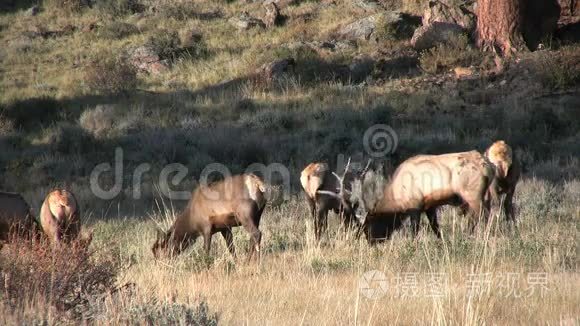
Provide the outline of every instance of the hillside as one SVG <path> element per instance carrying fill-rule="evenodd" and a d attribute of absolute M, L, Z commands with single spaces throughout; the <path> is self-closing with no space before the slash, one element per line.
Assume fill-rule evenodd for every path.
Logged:
<path fill-rule="evenodd" d="M 266 1 L 186 0 L 30 0 L 2 2 L 0 10 L 0 191 L 20 192 L 37 212 L 47 191 L 56 186 L 68 186 L 77 196 L 87 226 L 95 230 L 93 245 L 98 258 L 111 251 L 121 266 L 117 283 L 135 283 L 135 293 L 108 297 L 81 318 L 103 323 L 131 323 L 174 313 L 178 321 L 202 301 L 226 323 L 340 324 L 431 323 L 467 324 L 556 323 L 580 318 L 580 307 L 577 245 L 580 207 L 580 45 L 574 42 L 572 23 L 541 39 L 536 49 L 505 58 L 477 49 L 473 40 L 475 1 L 449 1 L 387 0 L 276 1 L 275 7 Z M 449 208 L 441 216 L 445 237 L 442 245 L 425 229 L 418 241 L 404 234 L 377 248 L 336 230 L 339 223 L 332 218 L 330 234 L 323 244 L 314 243 L 312 222 L 300 190 L 299 173 L 309 162 L 324 161 L 337 168 L 348 157 L 359 163 L 371 158 L 391 169 L 412 155 L 449 153 L 475 149 L 482 152 L 498 138 L 510 144 L 523 166 L 523 177 L 516 194 L 520 228 L 513 234 L 498 222 L 489 234 L 474 238 L 467 234 L 465 221 Z M 199 243 L 184 255 L 168 262 L 155 262 L 151 254 L 156 220 L 173 218 L 207 167 L 216 163 L 234 173 L 241 173 L 254 163 L 283 166 L 288 175 L 276 174 L 267 180 L 275 189 L 263 217 L 263 264 L 254 266 L 231 261 L 221 239 L 214 238 L 213 258 L 204 257 Z M 360 275 L 375 268 L 393 278 L 411 272 L 423 275 L 439 272 L 449 275 L 453 295 L 440 299 L 421 297 L 411 304 L 404 298 L 361 299 L 357 286 Z M 469 272 L 497 274 L 547 272 L 551 281 L 547 297 L 514 298 L 493 293 L 473 301 L 463 294 Z M 63 321 L 46 304 L 14 310 L 2 296 L 8 322 L 36 319 Z M 428 12 L 432 20 L 451 20 L 460 27 L 431 38 L 412 37 L 425 21 Z M 369 145 L 368 134 L 376 125 L 392 128 Z M 235 242 L 243 254 L 248 243 L 245 231 L 235 231 Z M 166 186 L 187 196 L 167 198 Z M 118 305 L 134 307 L 132 318 L 124 315 Z M 111 197 L 94 191 L 114 189 Z M 108 170 L 94 176 L 104 165 Z"/>

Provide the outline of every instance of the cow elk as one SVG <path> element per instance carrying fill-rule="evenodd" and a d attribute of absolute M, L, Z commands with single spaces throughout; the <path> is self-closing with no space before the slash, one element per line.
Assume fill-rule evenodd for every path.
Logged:
<path fill-rule="evenodd" d="M 356 176 L 356 174 L 349 170 L 350 160 L 349 160 L 342 176 L 331 171 L 326 163 L 311 163 L 301 172 L 300 181 L 305 194 L 312 218 L 314 219 L 315 236 L 318 241 L 327 227 L 328 212 L 332 210 L 342 218 L 345 228 L 348 229 L 357 223 L 353 207 L 350 202 L 345 200 L 336 194 L 343 193 L 350 193 L 350 186 Z"/>
<path fill-rule="evenodd" d="M 70 243 L 78 238 L 81 230 L 81 224 L 80 209 L 77 201 L 73 193 L 68 190 L 56 188 L 48 193 L 41 207 L 39 220 L 42 231 L 48 238 L 50 242 L 56 245 L 63 243 Z"/>
<path fill-rule="evenodd" d="M 232 228 L 242 225 L 251 237 L 251 245 L 248 260 L 250 260 L 255 253 L 260 254 L 261 233 L 259 229 L 260 219 L 266 203 L 265 195 L 266 187 L 260 178 L 252 174 L 243 174 L 230 177 L 208 185 L 201 185 L 193 191 L 192 196 L 186 208 L 176 219 L 168 231 L 158 233 L 157 239 L 152 248 L 154 256 L 158 258 L 162 255 L 174 256 L 178 254 L 195 242 L 196 238 L 201 235 L 204 240 L 204 247 L 206 255 L 210 254 L 211 240 L 213 233 L 220 232 L 224 238 L 231 255 L 235 257 L 235 251 L 233 241 Z"/>
<path fill-rule="evenodd" d="M 472 233 L 482 213 L 488 209 L 489 202 L 485 198 L 486 191 L 494 176 L 493 167 L 484 156 L 475 151 L 438 155 L 418 155 L 407 160 L 398 166 L 390 180 L 386 181 L 381 174 L 370 171 L 353 184 L 353 193 L 349 200 L 353 202 L 358 201 L 357 217 L 364 221 L 367 237 L 370 243 L 383 239 L 389 239 L 393 231 L 401 226 L 407 217 L 411 218 L 414 235 L 418 232 L 421 212 L 426 212 L 431 227 L 437 237 L 441 237 L 436 209 L 443 205 L 460 205 L 465 203 L 469 210 L 471 231 Z M 347 194 L 341 194 L 344 198 Z"/>
<path fill-rule="evenodd" d="M 11 232 L 18 232 L 18 234 L 22 234 L 24 232 L 34 232 L 34 216 L 30 207 L 20 194 L 5 192 L 0 192 L 0 241 L 2 242 L 10 240 Z"/>
<path fill-rule="evenodd" d="M 495 205 L 499 204 L 501 195 L 505 195 L 503 206 L 505 217 L 508 222 L 515 222 L 513 203 L 513 198 L 518 181 L 519 181 L 521 170 L 519 162 L 515 157 L 510 146 L 501 140 L 495 142 L 488 148 L 484 154 L 487 159 L 494 165 L 496 173 L 489 189 L 489 193 L 492 201 Z"/>

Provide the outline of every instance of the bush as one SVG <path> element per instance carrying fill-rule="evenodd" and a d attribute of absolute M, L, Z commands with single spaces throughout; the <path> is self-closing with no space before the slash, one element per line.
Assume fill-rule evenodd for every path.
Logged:
<path fill-rule="evenodd" d="M 107 25 L 106 25 L 98 30 L 98 36 L 107 39 L 122 39 L 131 35 L 138 33 L 139 29 L 135 26 L 131 24 L 117 21 L 114 21 Z"/>
<path fill-rule="evenodd" d="M 100 137 L 105 135 L 109 133 L 112 129 L 116 121 L 115 111 L 113 106 L 109 105 L 98 105 L 93 109 L 88 109 L 83 112 L 80 117 L 79 122 L 80 126 L 86 131 L 90 133 L 96 137 Z"/>
<path fill-rule="evenodd" d="M 436 47 L 423 52 L 420 58 L 420 65 L 423 70 L 428 73 L 435 74 L 460 66 L 466 67 L 476 63 L 481 62 L 481 53 L 471 47 L 466 36 L 462 36 L 447 44 L 441 44 Z"/>
<path fill-rule="evenodd" d="M 107 94 L 115 94 L 125 92 L 134 89 L 137 83 L 137 74 L 135 69 L 125 59 L 114 59 L 110 58 L 99 61 L 87 67 L 84 73 L 84 80 L 87 87 L 92 91 Z"/>
<path fill-rule="evenodd" d="M 207 52 L 206 48 L 201 40 L 201 36 L 193 31 L 182 31 L 181 38 L 176 31 L 159 30 L 148 38 L 145 46 L 151 48 L 154 52 L 158 54 L 161 60 L 166 60 L 173 61 L 181 57 L 188 55 L 192 57 L 199 57 L 204 56 Z"/>
<path fill-rule="evenodd" d="M 0 253 L 0 269 L 3 280 L 0 284 L 0 293 L 4 294 L 3 301 L 9 304 L 17 315 L 18 311 L 32 304 L 44 303 L 49 305 L 57 311 L 60 318 L 67 317 L 78 321 L 89 310 L 93 301 L 115 289 L 116 281 L 116 276 L 119 270 L 119 263 L 109 258 L 96 256 L 86 245 L 78 242 L 66 247 L 54 248 L 46 241 L 32 242 L 22 239 L 15 239 L 11 245 L 5 246 Z"/>
<path fill-rule="evenodd" d="M 98 0 L 94 6 L 100 14 L 105 16 L 112 17 L 120 17 L 135 13 L 144 11 L 145 7 L 141 3 L 139 0 Z"/>
<path fill-rule="evenodd" d="M 60 12 L 71 13 L 78 13 L 89 4 L 87 0 L 43 0 L 43 6 L 48 9 L 56 10 Z"/>
<path fill-rule="evenodd" d="M 540 54 L 537 66 L 539 73 L 545 84 L 549 87 L 559 89 L 563 89 L 577 85 L 580 81 L 580 48 L 571 46 L 573 47 L 568 47 L 562 48 L 559 54 L 555 56 L 552 51 Z"/>
<path fill-rule="evenodd" d="M 210 312 L 207 302 L 203 301 L 196 306 L 191 306 L 172 302 L 154 303 L 136 306 L 131 307 L 128 311 L 124 322 L 131 325 L 196 325 L 211 326 L 218 325 L 218 314 Z"/>
<path fill-rule="evenodd" d="M 67 123 L 60 123 L 47 129 L 44 132 L 41 143 L 48 145 L 53 151 L 64 154 L 80 154 L 89 152 L 95 150 L 95 140 L 81 128 L 75 125 Z"/>

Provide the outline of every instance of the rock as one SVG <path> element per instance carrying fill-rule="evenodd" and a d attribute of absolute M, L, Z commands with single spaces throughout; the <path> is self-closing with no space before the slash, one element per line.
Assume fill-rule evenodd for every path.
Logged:
<path fill-rule="evenodd" d="M 369 40 L 371 35 L 375 30 L 378 22 L 382 15 L 376 14 L 361 19 L 351 23 L 341 28 L 338 32 L 339 37 L 344 39 L 351 40 Z"/>
<path fill-rule="evenodd" d="M 281 25 L 282 19 L 282 15 L 281 15 L 277 5 L 273 2 L 269 3 L 270 4 L 265 5 L 266 9 L 266 14 L 263 20 L 264 25 L 265 24 L 266 28 L 270 28 L 279 25 Z"/>
<path fill-rule="evenodd" d="M 267 0 L 265 1 L 264 1 L 263 5 L 266 6 L 270 4 L 276 4 L 278 8 L 282 9 L 283 8 L 293 5 L 296 5 L 301 1 L 297 0 Z"/>
<path fill-rule="evenodd" d="M 289 73 L 289 70 L 295 66 L 295 60 L 292 58 L 288 58 L 274 61 L 263 65 L 256 70 L 256 78 L 260 81 L 268 84 L 274 81 L 278 81 Z"/>
<path fill-rule="evenodd" d="M 567 25 L 577 24 L 580 23 L 580 1 L 574 0 L 558 0 L 560 8 L 560 14 L 558 22 L 558 27 L 563 27 Z"/>
<path fill-rule="evenodd" d="M 28 16 L 36 16 L 40 11 L 40 9 L 38 5 L 33 5 L 32 7 L 25 11 L 25 15 Z"/>
<path fill-rule="evenodd" d="M 357 47 L 356 42 L 352 41 L 344 40 L 333 40 L 329 41 L 314 41 L 308 42 L 300 41 L 288 43 L 283 45 L 285 47 L 291 50 L 294 50 L 304 48 L 312 50 L 320 54 L 335 53 L 333 52 L 342 51 L 355 50 Z"/>
<path fill-rule="evenodd" d="M 462 27 L 465 31 L 470 32 L 474 30 L 476 18 L 474 13 L 469 10 L 465 3 L 458 6 L 449 0 L 445 1 L 441 0 L 431 0 L 428 7 L 425 11 L 423 17 L 423 27 L 437 22 L 442 23 L 454 24 Z"/>
<path fill-rule="evenodd" d="M 340 29 L 338 35 L 340 38 L 350 40 L 369 40 L 373 34 L 377 31 L 381 32 L 388 31 L 397 39 L 407 38 L 411 37 L 413 31 L 420 23 L 420 18 L 396 11 L 387 11 L 381 13 L 375 14 L 364 18 L 349 24 Z"/>
<path fill-rule="evenodd" d="M 353 0 L 352 3 L 356 6 L 365 10 L 366 11 L 374 11 L 381 8 L 380 4 L 375 0 Z"/>
<path fill-rule="evenodd" d="M 231 24 L 241 31 L 248 30 L 255 27 L 261 28 L 265 28 L 265 24 L 259 19 L 252 17 L 246 12 L 244 11 L 237 17 L 233 17 L 228 20 L 230 24 Z"/>
<path fill-rule="evenodd" d="M 140 46 L 130 51 L 129 56 L 129 61 L 134 67 L 140 71 L 156 75 L 166 71 L 168 69 L 168 65 L 165 60 L 161 60 L 159 54 L 155 53 L 153 49 L 147 46 Z"/>
<path fill-rule="evenodd" d="M 456 24 L 436 22 L 429 25 L 421 27 L 415 30 L 414 34 L 411 40 L 411 44 L 415 50 L 420 51 L 426 50 L 439 44 L 449 44 L 459 36 L 463 34 L 464 30 L 462 27 Z"/>

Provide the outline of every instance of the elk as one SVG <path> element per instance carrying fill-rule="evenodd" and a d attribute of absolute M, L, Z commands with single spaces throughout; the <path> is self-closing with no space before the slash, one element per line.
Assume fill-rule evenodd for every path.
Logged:
<path fill-rule="evenodd" d="M 181 212 L 167 232 L 159 232 L 152 248 L 153 255 L 157 258 L 162 254 L 172 256 L 179 254 L 194 242 L 199 235 L 203 236 L 205 253 L 209 256 L 212 235 L 217 232 L 221 233 L 232 256 L 235 257 L 235 251 L 231 229 L 241 225 L 251 235 L 251 245 L 248 260 L 252 258 L 255 252 L 260 253 L 261 232 L 259 230 L 260 219 L 266 204 L 265 193 L 266 187 L 262 180 L 252 173 L 232 176 L 209 185 L 202 185 L 193 191 L 192 196 L 183 212 Z"/>
<path fill-rule="evenodd" d="M 12 232 L 16 231 L 19 233 L 26 231 L 30 232 L 34 230 L 34 223 L 35 219 L 32 211 L 30 207 L 20 194 L 5 192 L 0 192 L 0 241 L 8 241 Z"/>
<path fill-rule="evenodd" d="M 350 159 L 342 176 L 330 171 L 327 163 L 311 163 L 301 172 L 300 181 L 305 193 L 306 199 L 309 206 L 310 212 L 314 220 L 315 232 L 315 238 L 319 241 L 322 234 L 327 229 L 327 224 L 328 212 L 332 210 L 337 214 L 340 214 L 346 229 L 351 228 L 356 221 L 353 208 L 349 201 L 342 200 L 337 194 L 339 193 L 350 192 L 350 185 L 354 179 L 355 175 L 352 171 L 349 171 Z"/>
<path fill-rule="evenodd" d="M 516 186 L 519 180 L 521 171 L 519 161 L 514 157 L 513 152 L 510 146 L 502 140 L 493 143 L 484 153 L 485 157 L 494 165 L 496 173 L 489 189 L 489 194 L 493 203 L 495 204 L 499 203 L 500 196 L 505 194 L 503 209 L 507 222 L 515 222 L 513 203 L 513 198 Z"/>
<path fill-rule="evenodd" d="M 406 218 L 410 216 L 415 236 L 418 232 L 421 212 L 426 212 L 431 228 L 437 237 L 441 237 L 436 209 L 441 206 L 447 204 L 456 206 L 464 203 L 469 210 L 471 229 L 472 233 L 481 214 L 488 209 L 489 203 L 485 197 L 486 192 L 494 177 L 494 171 L 490 162 L 481 154 L 476 151 L 436 155 L 419 155 L 406 160 L 398 166 L 388 183 L 374 172 L 368 173 L 353 184 L 353 195 L 349 200 L 359 202 L 356 216 L 363 220 L 366 231 L 367 239 L 371 244 L 380 239 L 389 239 L 393 231 L 401 226 Z M 344 199 L 346 194 L 340 194 Z"/>
<path fill-rule="evenodd" d="M 45 198 L 41 207 L 39 221 L 40 227 L 51 243 L 57 245 L 63 243 L 69 243 L 77 239 L 80 233 L 81 227 L 80 209 L 77 201 L 73 193 L 65 189 L 56 188 L 50 191 Z"/>

